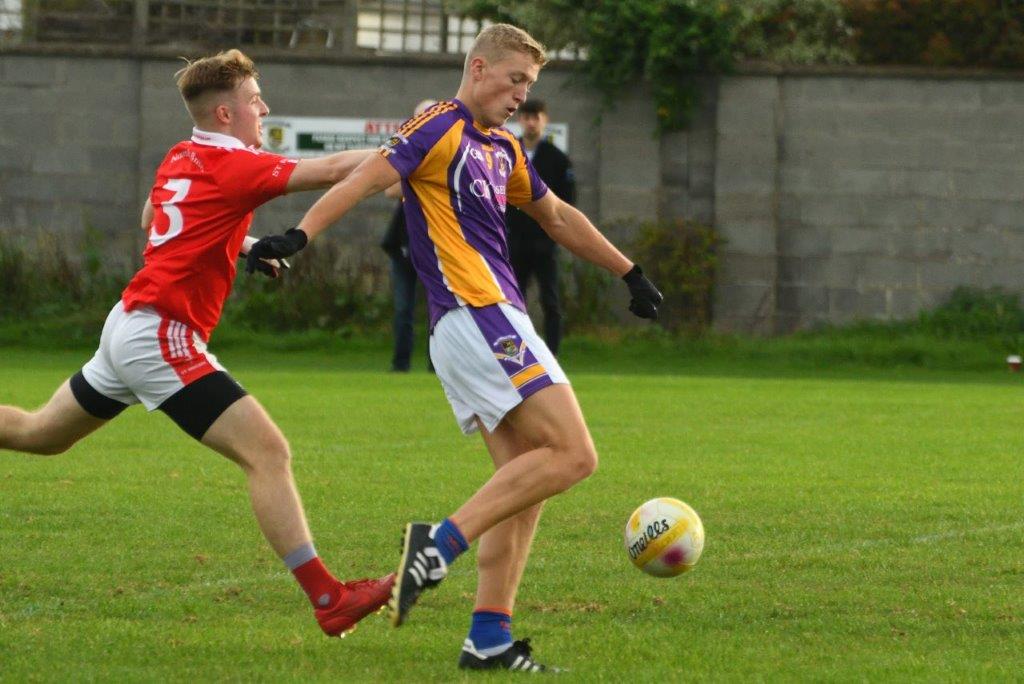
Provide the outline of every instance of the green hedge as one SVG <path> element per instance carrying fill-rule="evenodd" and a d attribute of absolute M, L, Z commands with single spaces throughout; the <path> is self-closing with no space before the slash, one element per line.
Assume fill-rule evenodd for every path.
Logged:
<path fill-rule="evenodd" d="M 865 64 L 898 64 L 944 66 L 1018 68 L 1024 66 L 1024 4 L 1018 0 L 843 0 L 842 4 L 853 32 L 854 50 L 857 62 Z"/>
<path fill-rule="evenodd" d="M 1024 68 L 1024 3 L 1019 0 L 747 0 L 734 3 L 744 14 L 736 38 L 737 55 L 741 58 L 763 59 L 786 64 L 852 63 L 878 65 L 914 65 L 948 67 Z"/>
<path fill-rule="evenodd" d="M 391 319 L 390 282 L 381 260 L 342 252 L 333 242 L 312 244 L 296 261 L 293 269 L 278 281 L 241 273 L 225 312 L 225 327 L 274 335 L 311 334 L 332 338 L 387 337 Z M 45 235 L 30 243 L 0 236 L 0 344 L 36 341 L 48 345 L 94 343 L 105 317 L 132 274 L 103 268 L 99 259 L 106 251 L 98 240 L 90 238 L 75 248 L 83 258 L 71 259 L 65 244 Z M 609 227 L 610 231 L 637 235 L 629 250 L 666 295 L 659 324 L 642 328 L 667 339 L 697 339 L 710 328 L 712 297 L 720 238 L 711 227 L 690 220 Z M 818 341 L 837 335 L 844 340 L 883 338 L 891 334 L 938 342 L 952 340 L 977 341 L 1010 354 L 1024 351 L 1024 309 L 1017 294 L 995 289 L 957 288 L 941 306 L 921 313 L 916 320 L 887 323 L 866 323 L 842 330 L 815 331 L 809 335 Z M 618 335 L 635 328 L 621 325 L 626 297 L 623 284 L 602 270 L 576 259 L 564 260 L 562 288 L 566 328 L 571 334 Z"/>
<path fill-rule="evenodd" d="M 735 47 L 737 58 L 745 60 L 759 60 L 788 64 L 852 64 L 855 60 L 854 29 L 849 23 L 846 10 L 838 0 L 750 0 L 738 4 L 743 14 L 736 37 Z"/>

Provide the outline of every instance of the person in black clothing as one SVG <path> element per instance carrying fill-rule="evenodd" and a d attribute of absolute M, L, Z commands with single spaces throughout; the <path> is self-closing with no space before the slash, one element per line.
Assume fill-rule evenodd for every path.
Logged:
<path fill-rule="evenodd" d="M 414 316 L 417 275 L 410 258 L 403 205 L 400 199 L 380 245 L 390 258 L 394 304 L 393 332 L 394 338 L 394 347 L 391 370 L 395 372 L 406 372 L 410 370 L 414 339 Z M 417 116 L 436 103 L 432 100 L 424 100 L 415 107 L 413 116 Z M 401 188 L 399 183 L 385 191 L 387 197 L 401 198 Z M 428 360 L 428 369 L 432 369 Z"/>
<path fill-rule="evenodd" d="M 391 370 L 397 372 L 409 372 L 414 339 L 414 316 L 415 294 L 417 276 L 410 260 L 403 205 L 400 201 L 393 214 L 381 245 L 390 258 L 394 306 L 393 330 L 394 340 L 394 347 Z"/>
<path fill-rule="evenodd" d="M 557 355 L 562 333 L 562 323 L 558 286 L 558 260 L 557 245 L 538 224 L 523 212 L 509 204 L 506 215 L 511 263 L 524 298 L 531 278 L 536 275 L 544 321 L 543 328 L 545 341 L 552 352 Z M 559 198 L 570 204 L 575 204 L 575 181 L 571 162 L 566 154 L 543 136 L 549 120 L 545 103 L 531 98 L 519 107 L 518 121 L 523 131 L 522 139 L 523 147 L 540 177 Z"/>

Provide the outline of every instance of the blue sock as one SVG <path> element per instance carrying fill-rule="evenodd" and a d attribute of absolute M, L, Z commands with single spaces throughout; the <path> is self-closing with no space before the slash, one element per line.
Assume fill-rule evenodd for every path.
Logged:
<path fill-rule="evenodd" d="M 446 563 L 450 565 L 457 557 L 467 550 L 469 545 L 460 531 L 448 517 L 439 524 L 434 533 L 434 541 L 441 555 L 444 559 Z"/>
<path fill-rule="evenodd" d="M 493 656 L 502 653 L 512 644 L 511 625 L 512 618 L 508 613 L 486 610 L 480 610 L 473 613 L 471 626 L 468 638 L 472 643 L 475 650 L 483 656 Z"/>

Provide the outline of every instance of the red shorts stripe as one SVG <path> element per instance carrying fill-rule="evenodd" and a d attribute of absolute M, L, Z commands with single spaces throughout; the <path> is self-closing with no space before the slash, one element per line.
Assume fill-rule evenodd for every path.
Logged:
<path fill-rule="evenodd" d="M 174 371 L 185 386 L 218 370 L 211 364 L 204 353 L 198 351 L 195 346 L 193 331 L 183 324 L 166 318 L 162 318 L 158 334 L 158 339 L 162 357 Z"/>
<path fill-rule="evenodd" d="M 161 353 L 165 361 L 170 362 L 171 358 L 167 335 L 171 320 L 162 317 L 157 336 L 161 352 Z"/>

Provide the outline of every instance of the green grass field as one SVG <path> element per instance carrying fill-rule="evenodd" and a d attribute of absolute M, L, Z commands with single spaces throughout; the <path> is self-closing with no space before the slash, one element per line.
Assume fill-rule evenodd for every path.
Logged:
<path fill-rule="evenodd" d="M 547 506 L 515 616 L 516 636 L 532 636 L 540 661 L 567 667 L 577 681 L 790 680 L 1009 680 L 1024 672 L 1024 468 L 1020 378 L 1009 374 L 866 370 L 773 372 L 772 366 L 680 363 L 617 376 L 615 358 L 571 358 L 565 359 L 603 460 L 597 475 Z M 181 435 L 166 417 L 135 408 L 64 456 L 49 459 L 0 453 L 0 680 L 450 681 L 461 678 L 455 666 L 475 588 L 472 553 L 455 565 L 445 585 L 424 597 L 405 628 L 394 630 L 375 615 L 344 641 L 322 637 L 298 588 L 262 540 L 252 520 L 239 469 Z M 424 372 L 399 377 L 375 371 L 387 364 L 382 351 L 351 355 L 260 353 L 238 349 L 220 358 L 268 408 L 292 441 L 297 476 L 321 554 L 336 573 L 350 577 L 388 572 L 397 563 L 400 528 L 408 519 L 436 519 L 452 511 L 489 473 L 481 441 L 459 435 L 436 379 Z M 622 547 L 622 529 L 633 507 L 658 494 L 683 498 L 700 511 L 708 534 L 704 555 L 694 572 L 669 580 L 649 578 L 632 567 Z M 34 353 L 0 349 L 0 403 L 37 405 L 88 356 L 87 352 Z"/>

